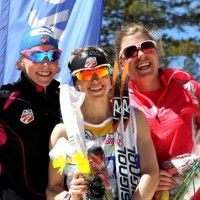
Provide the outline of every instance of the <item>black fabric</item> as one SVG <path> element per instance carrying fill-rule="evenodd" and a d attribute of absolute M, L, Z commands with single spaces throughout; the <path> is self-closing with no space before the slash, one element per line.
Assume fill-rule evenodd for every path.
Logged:
<path fill-rule="evenodd" d="M 0 90 L 0 97 L 1 101 L 4 105 L 0 105 L 0 115 L 1 117 L 0 122 L 3 126 L 6 132 L 7 140 L 6 144 L 0 146 L 0 162 L 3 166 L 3 171 L 0 177 L 0 183 L 2 188 L 9 188 L 15 191 L 23 200 L 42 200 L 46 199 L 45 195 L 45 191 L 47 184 L 48 168 L 49 137 L 55 125 L 60 122 L 59 93 L 59 83 L 55 80 L 47 87 L 46 94 L 44 91 L 38 92 L 35 86 L 22 72 L 21 79 L 14 84 L 3 85 Z M 20 121 L 23 111 L 29 111 L 33 112 L 27 116 L 34 116 L 34 120 L 26 124 L 23 120 Z M 2 109 L 4 106 L 7 99 L 13 94 L 17 97 L 12 100 L 8 107 L 4 110 Z"/>
<path fill-rule="evenodd" d="M 71 63 L 68 63 L 68 66 L 72 74 L 75 71 L 86 68 L 88 67 L 86 65 L 85 67 L 86 61 L 89 57 L 90 58 L 95 57 L 96 59 L 96 66 L 106 64 L 108 64 L 108 62 L 105 56 L 100 54 L 99 53 L 99 52 L 92 51 L 88 53 L 84 52 L 81 53 L 74 58 Z"/>

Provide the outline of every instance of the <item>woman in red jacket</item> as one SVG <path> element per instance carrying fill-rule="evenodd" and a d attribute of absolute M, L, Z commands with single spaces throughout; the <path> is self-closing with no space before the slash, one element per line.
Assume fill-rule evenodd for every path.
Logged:
<path fill-rule="evenodd" d="M 162 69 L 160 66 L 160 51 L 157 44 L 152 35 L 152 31 L 145 28 L 142 24 L 131 23 L 121 27 L 116 36 L 116 40 L 115 45 L 117 58 L 122 67 L 128 66 L 130 80 L 129 85 L 129 92 L 131 105 L 143 111 L 147 118 L 150 126 L 153 141 L 156 149 L 160 170 L 160 182 L 158 190 L 168 190 L 174 188 L 177 184 L 170 173 L 163 168 L 163 162 L 180 155 L 192 152 L 198 139 L 199 119 L 198 121 L 200 93 L 200 84 L 193 80 L 191 76 L 184 71 L 172 69 Z"/>

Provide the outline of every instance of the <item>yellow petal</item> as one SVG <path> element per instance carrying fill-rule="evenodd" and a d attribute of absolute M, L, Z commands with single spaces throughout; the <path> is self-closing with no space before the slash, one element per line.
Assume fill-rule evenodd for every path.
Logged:
<path fill-rule="evenodd" d="M 162 191 L 161 197 L 160 200 L 169 200 L 169 191 L 167 190 L 163 191 Z"/>
<path fill-rule="evenodd" d="M 90 174 L 91 172 L 90 165 L 88 160 L 82 152 L 78 152 L 73 156 L 72 160 L 76 162 L 77 166 L 77 169 L 82 173 Z"/>
<path fill-rule="evenodd" d="M 69 161 L 69 158 L 65 159 L 67 158 L 63 155 L 60 155 L 59 157 L 53 160 L 52 164 L 54 168 L 59 168 L 58 171 L 59 174 L 61 175 L 63 172 L 66 165 L 70 163 L 66 162 Z"/>

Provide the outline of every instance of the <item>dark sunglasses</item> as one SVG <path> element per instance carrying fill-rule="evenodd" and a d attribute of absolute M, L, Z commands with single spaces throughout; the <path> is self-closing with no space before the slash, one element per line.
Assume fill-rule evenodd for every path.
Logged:
<path fill-rule="evenodd" d="M 23 50 L 21 53 L 23 56 L 32 61 L 38 63 L 42 62 L 43 60 L 47 58 L 49 62 L 53 62 L 59 59 L 62 51 L 57 49 L 55 50 L 44 51 L 38 50 Z"/>
<path fill-rule="evenodd" d="M 147 52 L 153 49 L 157 48 L 156 42 L 152 40 L 147 40 L 145 41 L 144 41 L 136 45 L 134 45 L 127 47 L 123 50 L 121 56 L 119 57 L 123 58 L 127 58 L 126 59 L 137 56 L 138 55 L 138 51 L 140 50 L 144 53 L 149 53 Z"/>

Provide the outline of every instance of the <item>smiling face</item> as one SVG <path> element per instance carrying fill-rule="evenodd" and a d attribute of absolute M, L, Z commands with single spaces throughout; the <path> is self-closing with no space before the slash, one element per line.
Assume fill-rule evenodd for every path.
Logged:
<path fill-rule="evenodd" d="M 126 62 L 127 63 L 129 68 L 129 73 L 130 79 L 134 81 L 136 84 L 139 83 L 145 83 L 147 79 L 157 78 L 158 76 L 159 60 L 159 56 L 158 49 L 156 48 L 152 48 L 145 52 L 141 50 L 138 51 L 137 55 L 128 58 L 122 57 L 120 61 L 123 66 Z M 121 52 L 126 48 L 133 45 L 137 46 L 143 42 L 152 39 L 140 32 L 137 32 L 137 33 L 126 36 L 124 36 L 121 42 Z"/>
<path fill-rule="evenodd" d="M 33 82 L 45 88 L 46 87 L 49 85 L 58 71 L 58 60 L 51 62 L 47 59 L 43 60 L 43 61 L 38 63 L 34 62 L 23 56 L 21 60 L 21 61 L 23 64 L 21 67 L 21 68 Z M 36 46 L 30 49 L 30 50 L 39 51 L 46 51 L 53 50 L 56 48 L 50 45 L 42 45 L 40 46 Z"/>
<path fill-rule="evenodd" d="M 108 94 L 110 90 L 111 86 L 111 84 L 110 75 L 107 75 L 101 78 L 100 78 L 94 73 L 92 76 L 91 80 L 77 80 L 76 82 L 76 86 L 77 86 L 79 91 L 84 92 L 86 94 L 86 98 L 88 99 L 95 100 L 98 98 L 108 98 Z"/>

